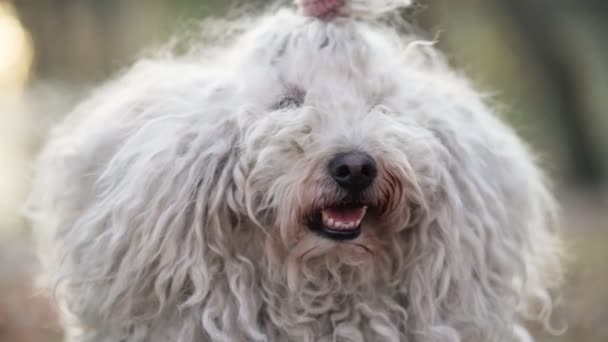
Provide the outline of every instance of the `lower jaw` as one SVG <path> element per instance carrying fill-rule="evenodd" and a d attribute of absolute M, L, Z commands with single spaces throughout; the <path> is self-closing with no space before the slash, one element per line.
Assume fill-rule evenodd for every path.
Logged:
<path fill-rule="evenodd" d="M 356 227 L 355 229 L 343 230 L 337 230 L 329 228 L 323 225 L 321 225 L 312 229 L 312 230 L 323 237 L 338 241 L 353 240 L 357 238 L 361 233 L 361 226 Z"/>

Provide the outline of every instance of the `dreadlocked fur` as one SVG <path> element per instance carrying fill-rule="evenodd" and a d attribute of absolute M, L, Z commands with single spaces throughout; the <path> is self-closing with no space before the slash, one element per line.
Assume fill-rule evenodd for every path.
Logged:
<path fill-rule="evenodd" d="M 431 45 L 397 34 L 397 29 L 371 20 L 346 18 L 324 21 L 300 15 L 291 10 L 280 10 L 251 21 L 254 25 L 225 47 L 210 47 L 182 57 L 168 56 L 143 61 L 97 90 L 55 129 L 38 162 L 29 214 L 42 239 L 41 250 L 52 288 L 62 306 L 66 328 L 72 341 L 181 341 L 530 341 L 523 323 L 529 320 L 547 322 L 552 308 L 551 290 L 560 283 L 559 244 L 555 228 L 555 204 L 529 151 L 507 126 L 494 116 L 479 94 L 461 76 L 451 71 Z M 378 161 L 378 179 L 364 195 L 373 211 L 363 220 L 361 236 L 351 241 L 336 242 L 311 232 L 302 217 L 342 199 L 346 193 L 325 173 L 330 157 L 352 149 L 363 150 Z"/>

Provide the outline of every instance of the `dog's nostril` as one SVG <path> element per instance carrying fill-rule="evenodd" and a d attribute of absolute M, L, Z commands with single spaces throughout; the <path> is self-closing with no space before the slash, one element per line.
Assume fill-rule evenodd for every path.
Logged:
<path fill-rule="evenodd" d="M 376 171 L 374 166 L 366 164 L 362 166 L 361 172 L 364 176 L 373 177 L 375 176 Z"/>
<path fill-rule="evenodd" d="M 334 176 L 342 178 L 347 177 L 350 175 L 350 171 L 348 166 L 346 165 L 340 165 L 336 170 L 334 174 Z"/>
<path fill-rule="evenodd" d="M 340 154 L 334 157 L 329 164 L 329 172 L 333 179 L 343 188 L 350 191 L 362 191 L 371 185 L 377 174 L 376 162 L 369 154 L 361 152 L 350 152 Z"/>

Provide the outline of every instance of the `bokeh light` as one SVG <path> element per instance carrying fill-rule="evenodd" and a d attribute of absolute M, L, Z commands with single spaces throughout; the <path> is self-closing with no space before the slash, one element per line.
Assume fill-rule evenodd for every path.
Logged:
<path fill-rule="evenodd" d="M 23 90 L 29 76 L 33 56 L 31 40 L 29 35 L 16 16 L 14 8 L 8 3 L 4 3 L 0 2 L 0 93 L 3 96 L 20 95 Z"/>
<path fill-rule="evenodd" d="M 16 231 L 19 227 L 19 209 L 26 190 L 26 174 L 28 159 L 26 152 L 27 147 L 29 119 L 23 101 L 24 90 L 29 77 L 33 59 L 33 52 L 32 43 L 29 35 L 17 17 L 15 10 L 9 3 L 0 2 L 0 123 L 0 159 L 2 163 L 0 170 L 0 235 Z"/>

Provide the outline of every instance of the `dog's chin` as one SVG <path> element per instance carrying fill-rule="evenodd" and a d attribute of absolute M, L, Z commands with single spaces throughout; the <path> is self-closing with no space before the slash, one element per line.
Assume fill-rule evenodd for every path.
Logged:
<path fill-rule="evenodd" d="M 287 272 L 288 287 L 294 291 L 303 286 L 314 284 L 318 286 L 320 282 L 328 281 L 341 285 L 342 290 L 346 286 L 359 286 L 365 284 L 373 284 L 377 278 L 376 268 L 384 268 L 385 257 L 379 257 L 386 252 L 380 249 L 381 244 L 368 231 L 367 222 L 363 221 L 358 228 L 360 232 L 358 237 L 353 239 L 339 239 L 329 238 L 317 232 L 311 231 L 305 232 L 298 241 L 289 251 L 287 261 Z"/>
<path fill-rule="evenodd" d="M 369 201 L 349 200 L 342 199 L 334 202 L 327 202 L 319 209 L 310 210 L 304 220 L 300 222 L 300 233 L 295 244 L 291 245 L 287 253 L 288 285 L 290 289 L 296 289 L 308 283 L 317 283 L 322 279 L 335 279 L 336 283 L 345 284 L 351 282 L 355 284 L 372 284 L 376 278 L 375 269 L 382 266 L 387 259 L 385 255 L 387 251 L 382 249 L 389 244 L 383 240 L 384 216 L 378 206 Z"/>

